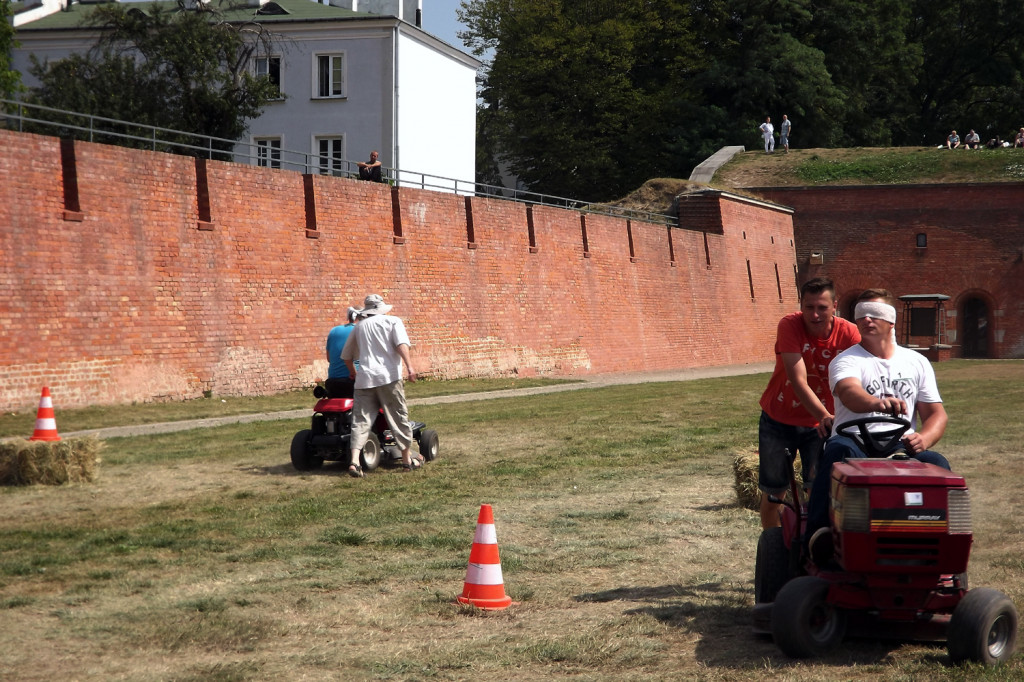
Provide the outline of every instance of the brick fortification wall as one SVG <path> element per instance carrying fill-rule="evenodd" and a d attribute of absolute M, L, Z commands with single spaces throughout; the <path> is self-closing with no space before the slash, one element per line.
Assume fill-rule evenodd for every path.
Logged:
<path fill-rule="evenodd" d="M 81 142 L 63 144 L 54 138 L 0 130 L 0 409 L 35 408 L 42 385 L 49 385 L 59 407 L 221 395 L 263 394 L 305 386 L 326 375 L 323 345 L 326 332 L 369 292 L 380 292 L 409 327 L 417 369 L 437 376 L 562 375 L 723 365 L 771 360 L 777 318 L 798 307 L 791 212 L 777 207 L 714 192 L 682 201 L 679 229 L 546 207 L 280 171 Z"/>
<path fill-rule="evenodd" d="M 945 303 L 947 338 L 953 356 L 961 356 L 971 334 L 980 335 L 983 349 L 975 357 L 1024 358 L 1024 183 L 756 189 L 759 195 L 794 208 L 794 228 L 801 281 L 822 274 L 834 277 L 840 291 L 841 310 L 847 299 L 865 288 L 885 287 L 898 296 L 914 294 L 943 294 L 952 297 Z M 981 318 L 964 313 L 971 301 L 983 303 L 986 314 Z M 935 339 L 911 337 L 911 343 L 927 347 Z M 812 264 L 812 253 L 821 254 L 821 264 Z M 924 235 L 926 246 L 917 247 L 918 235 Z"/>

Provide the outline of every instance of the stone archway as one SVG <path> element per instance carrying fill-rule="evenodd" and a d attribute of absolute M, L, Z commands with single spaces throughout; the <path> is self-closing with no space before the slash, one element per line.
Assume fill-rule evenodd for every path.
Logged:
<path fill-rule="evenodd" d="M 963 358 L 986 358 L 990 357 L 989 329 L 991 316 L 988 305 L 984 299 L 975 296 L 967 299 L 963 303 L 961 319 L 961 350 Z"/>

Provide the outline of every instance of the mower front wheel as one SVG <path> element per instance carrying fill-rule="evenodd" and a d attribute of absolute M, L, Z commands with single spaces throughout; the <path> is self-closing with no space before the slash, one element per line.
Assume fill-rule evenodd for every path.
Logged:
<path fill-rule="evenodd" d="M 759 539 L 756 552 L 754 584 L 755 588 L 755 603 L 766 603 L 775 601 L 777 594 L 789 579 L 789 552 L 785 544 L 782 527 L 774 527 L 763 530 Z"/>
<path fill-rule="evenodd" d="M 978 588 L 968 592 L 954 609 L 947 632 L 947 645 L 950 657 L 954 663 L 969 661 L 993 665 L 1009 659 L 1013 655 L 1018 625 L 1018 614 L 1011 599 L 997 590 L 989 588 Z"/>
<path fill-rule="evenodd" d="M 828 603 L 827 598 L 830 584 L 827 580 L 814 576 L 800 576 L 786 583 L 777 594 L 772 610 L 772 635 L 777 646 L 790 658 L 804 658 L 821 656 L 829 652 L 841 642 L 846 630 L 846 612 Z"/>
<path fill-rule="evenodd" d="M 382 451 L 379 439 L 376 434 L 371 431 L 368 435 L 367 440 L 360 453 L 360 457 L 362 469 L 368 472 L 377 469 L 381 460 Z"/>
<path fill-rule="evenodd" d="M 308 429 L 297 432 L 292 440 L 290 453 L 293 466 L 297 471 L 307 471 L 319 468 L 323 465 L 324 459 L 313 454 L 310 442 L 312 431 Z"/>
<path fill-rule="evenodd" d="M 439 439 L 436 431 L 425 429 L 421 431 L 419 442 L 419 452 L 427 462 L 433 461 L 437 458 L 439 451 Z"/>

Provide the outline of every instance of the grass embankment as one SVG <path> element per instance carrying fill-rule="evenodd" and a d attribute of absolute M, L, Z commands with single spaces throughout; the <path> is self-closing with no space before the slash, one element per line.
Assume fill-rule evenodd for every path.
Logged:
<path fill-rule="evenodd" d="M 1024 150 L 1008 148 L 969 150 L 950 150 L 931 147 L 899 148 L 794 149 L 788 154 L 778 151 L 769 155 L 760 150 L 752 150 L 739 154 L 716 173 L 713 184 L 725 188 L 769 186 L 814 186 L 819 185 L 1014 182 L 1024 181 Z"/>
<path fill-rule="evenodd" d="M 440 432 L 442 457 L 419 472 L 378 471 L 356 481 L 338 464 L 300 475 L 288 464 L 288 442 L 307 420 L 273 422 L 108 441 L 96 484 L 0 489 L 0 677 L 23 680 L 507 679 L 870 680 L 1016 680 L 1024 676 L 1024 657 L 998 670 L 952 668 L 941 646 L 855 639 L 824 660 L 794 662 L 751 632 L 753 562 L 759 524 L 756 514 L 736 506 L 731 470 L 732 455 L 756 442 L 757 401 L 767 377 L 756 375 L 713 380 L 628 386 L 415 408 L 412 415 Z M 951 422 L 942 450 L 971 484 L 975 534 L 970 585 L 996 587 L 1024 605 L 1024 503 L 1018 486 L 1024 471 L 1024 361 L 951 362 L 936 366 Z M 520 605 L 486 615 L 458 604 L 480 503 L 493 504 L 506 590 Z"/>

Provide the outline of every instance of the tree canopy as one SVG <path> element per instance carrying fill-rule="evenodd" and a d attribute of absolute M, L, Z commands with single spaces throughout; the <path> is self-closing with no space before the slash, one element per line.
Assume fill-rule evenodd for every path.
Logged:
<path fill-rule="evenodd" d="M 688 177 L 691 168 L 723 145 L 761 146 L 757 127 L 766 115 L 793 119 L 793 141 L 801 147 L 868 146 L 938 144 L 952 128 L 974 128 L 986 139 L 1015 130 L 1024 107 L 1024 4 L 1017 0 L 464 0 L 458 15 L 468 29 L 460 35 L 474 53 L 488 61 L 481 85 L 480 154 L 489 179 L 501 162 L 533 191 L 599 200 L 621 196 L 654 176 Z"/>
<path fill-rule="evenodd" d="M 20 80 L 20 74 L 11 68 L 11 50 L 16 45 L 13 26 L 10 22 L 11 10 L 11 0 L 0 0 L 0 98 L 11 98 L 18 89 Z"/>
<path fill-rule="evenodd" d="M 144 10 L 119 3 L 96 6 L 86 21 L 101 31 L 99 40 L 86 54 L 74 54 L 55 62 L 40 63 L 33 58 L 32 72 L 41 84 L 30 91 L 29 101 L 51 107 L 232 140 L 240 138 L 247 129 L 247 120 L 258 117 L 265 103 L 278 94 L 270 80 L 252 75 L 249 61 L 258 49 L 265 48 L 267 39 L 258 24 L 237 25 L 220 20 L 218 11 L 200 3 L 188 10 L 180 0 L 176 9 L 168 10 L 155 3 Z"/>

